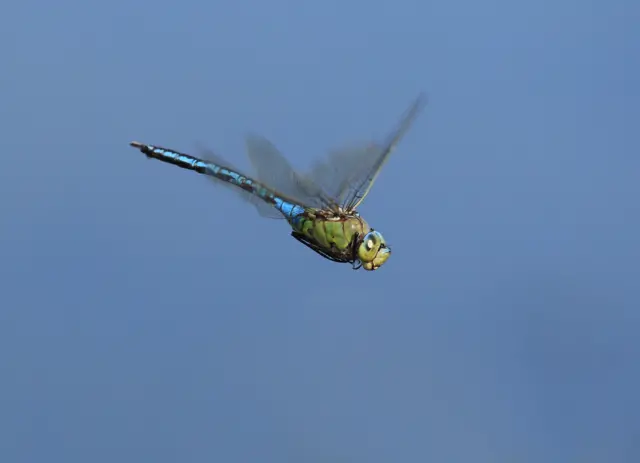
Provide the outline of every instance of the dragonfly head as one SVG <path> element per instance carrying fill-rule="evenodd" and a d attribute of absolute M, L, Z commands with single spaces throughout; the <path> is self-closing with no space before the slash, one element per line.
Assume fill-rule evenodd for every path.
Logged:
<path fill-rule="evenodd" d="M 378 269 L 389 257 L 391 253 L 390 247 L 388 247 L 384 238 L 380 233 L 372 229 L 364 237 L 357 249 L 357 257 L 362 263 L 363 268 L 370 271 Z"/>

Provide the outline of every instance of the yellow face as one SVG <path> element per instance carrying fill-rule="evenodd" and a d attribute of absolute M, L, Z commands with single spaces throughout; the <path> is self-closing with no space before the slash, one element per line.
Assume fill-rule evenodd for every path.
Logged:
<path fill-rule="evenodd" d="M 382 235 L 378 231 L 371 230 L 364 238 L 358 248 L 357 253 L 359 259 L 362 263 L 363 268 L 370 271 L 375 270 L 381 266 L 389 257 L 391 253 L 390 249 L 387 245 Z"/>

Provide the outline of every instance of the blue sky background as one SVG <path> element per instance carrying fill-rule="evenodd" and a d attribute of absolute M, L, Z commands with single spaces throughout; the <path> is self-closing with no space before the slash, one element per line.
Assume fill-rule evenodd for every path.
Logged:
<path fill-rule="evenodd" d="M 140 0 L 97 3 L 64 0 L 11 2 L 2 7 L 0 90 L 3 157 L 0 181 L 0 460 L 4 462 L 310 462 L 631 462 L 640 460 L 640 367 L 639 207 L 640 5 L 631 1 L 322 1 L 175 2 Z M 335 146 L 386 134 L 418 92 L 427 91 L 429 104 L 380 177 L 360 212 L 393 245 L 393 256 L 379 272 L 369 273 L 325 261 L 290 238 L 286 224 L 261 218 L 250 206 L 192 173 L 147 159 L 126 145 L 133 139 L 192 152 L 199 142 L 214 148 L 235 163 L 245 167 L 243 135 L 252 130 L 271 138 L 296 166 L 304 168 Z"/>

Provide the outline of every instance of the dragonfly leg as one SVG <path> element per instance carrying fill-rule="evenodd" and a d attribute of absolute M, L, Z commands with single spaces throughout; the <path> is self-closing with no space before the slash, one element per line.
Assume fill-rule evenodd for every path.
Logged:
<path fill-rule="evenodd" d="M 298 232 L 292 231 L 291 236 L 323 257 L 331 261 L 341 263 L 349 263 L 352 261 L 343 257 L 339 257 L 338 253 L 332 254 L 315 243 L 311 241 L 304 235 Z M 337 249 L 332 246 L 332 251 Z"/>
<path fill-rule="evenodd" d="M 355 234 L 352 239 L 352 245 L 351 243 L 352 251 L 354 257 L 352 261 L 353 266 L 353 270 L 357 270 L 361 268 L 363 264 L 360 260 L 356 258 L 357 254 L 357 249 L 360 235 L 359 234 Z"/>

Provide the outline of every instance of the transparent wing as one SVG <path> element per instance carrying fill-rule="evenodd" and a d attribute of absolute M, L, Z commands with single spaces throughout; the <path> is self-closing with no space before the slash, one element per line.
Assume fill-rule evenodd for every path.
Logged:
<path fill-rule="evenodd" d="M 308 176 L 313 182 L 319 185 L 341 206 L 345 205 L 351 192 L 349 186 L 355 183 L 355 179 L 366 164 L 368 160 L 375 156 L 380 149 L 376 144 L 370 142 L 357 144 L 339 149 L 332 150 L 329 154 L 327 158 L 316 163 Z"/>
<path fill-rule="evenodd" d="M 308 177 L 316 184 L 320 186 L 332 196 L 344 210 L 351 211 L 358 207 L 369 192 L 383 166 L 391 153 L 408 130 L 418 114 L 426 103 L 426 98 L 424 94 L 420 94 L 404 114 L 397 129 L 388 136 L 387 140 L 382 143 L 369 143 L 333 151 L 326 161 L 316 164 Z"/>
<path fill-rule="evenodd" d="M 338 202 L 312 179 L 295 171 L 286 159 L 272 143 L 264 137 L 256 135 L 249 135 L 246 141 L 247 152 L 256 174 L 256 179 L 298 203 L 308 207 L 338 211 Z"/>
<path fill-rule="evenodd" d="M 420 95 L 404 116 L 398 129 L 383 144 L 369 143 L 332 151 L 325 161 L 317 163 L 308 176 L 298 173 L 272 143 L 264 137 L 256 135 L 249 135 L 246 140 L 246 147 L 255 175 L 247 175 L 211 150 L 200 146 L 198 150 L 202 159 L 227 168 L 261 183 L 277 195 L 288 201 L 304 207 L 331 210 L 337 212 L 342 208 L 347 211 L 355 209 L 367 195 L 381 168 L 394 148 L 408 129 L 424 103 L 424 95 Z M 209 176 L 214 184 L 221 185 L 229 189 L 254 206 L 263 217 L 283 219 L 278 211 L 258 197 L 231 184 Z"/>
<path fill-rule="evenodd" d="M 337 202 L 327 195 L 315 182 L 296 172 L 286 159 L 269 140 L 263 137 L 255 135 L 249 135 L 246 141 L 247 153 L 253 168 L 251 175 L 247 175 L 228 161 L 210 149 L 199 145 L 198 149 L 200 156 L 203 160 L 232 170 L 241 175 L 261 183 L 275 194 L 285 200 L 307 208 L 312 208 L 338 210 Z M 241 189 L 234 185 L 220 180 L 214 177 L 207 177 L 216 185 L 223 186 L 253 205 L 263 217 L 278 219 L 284 218 L 275 208 L 255 195 Z"/>

